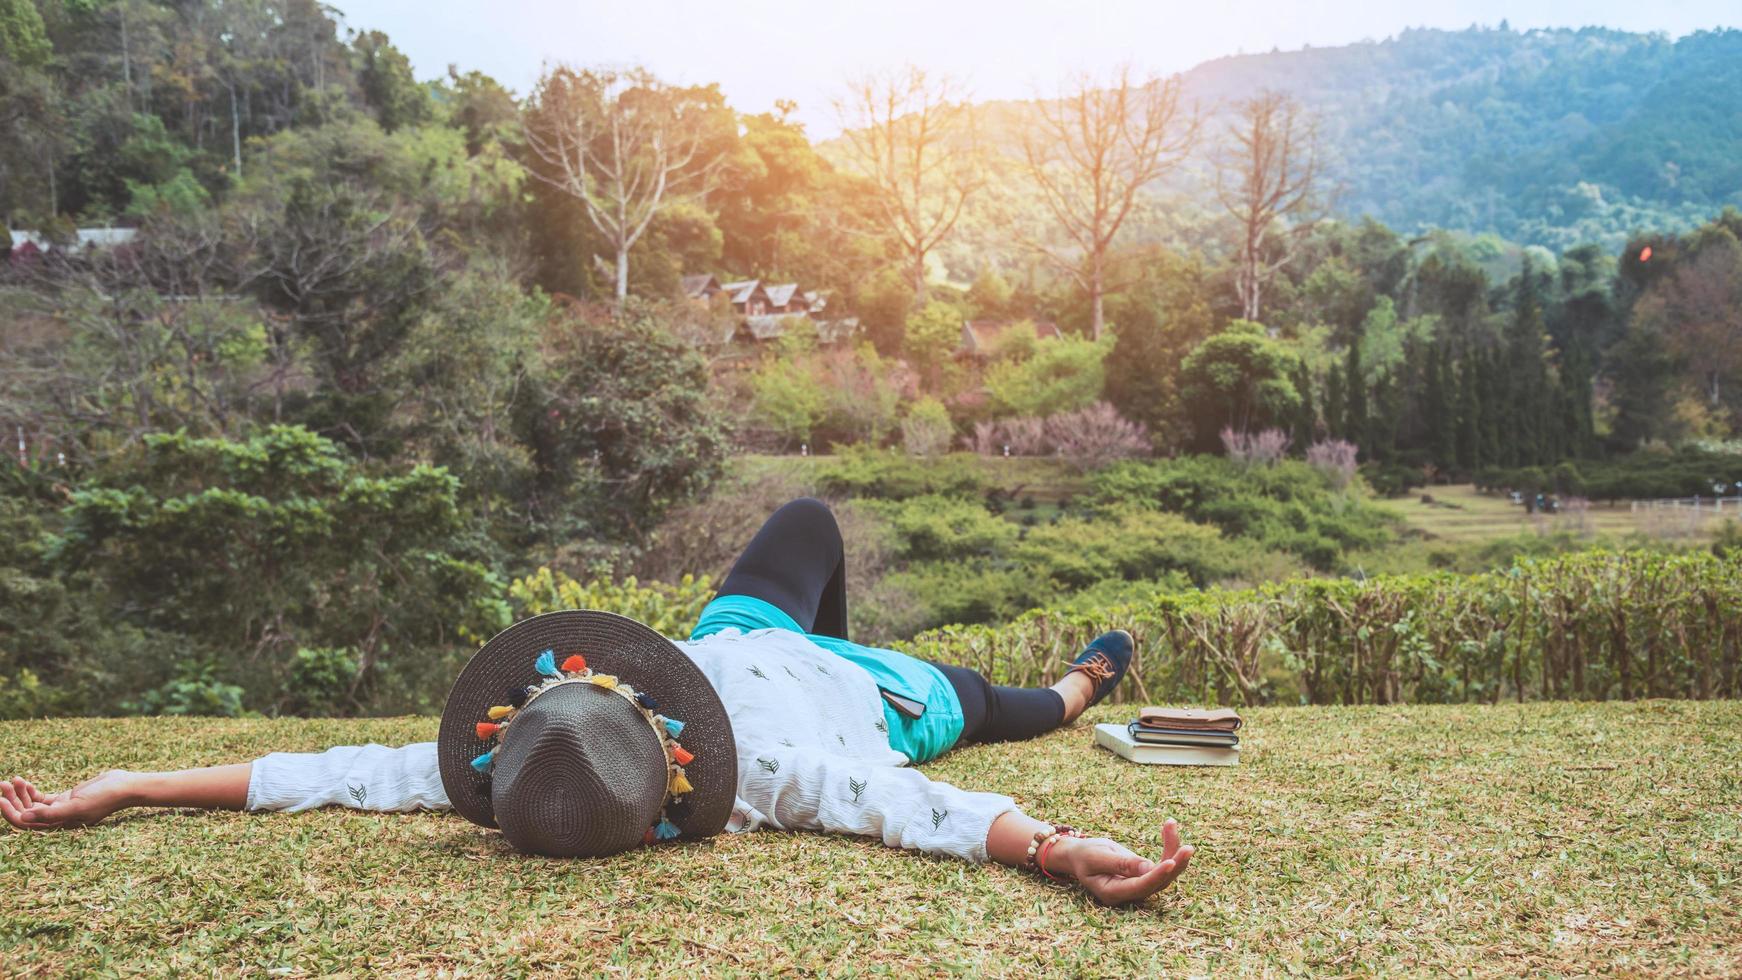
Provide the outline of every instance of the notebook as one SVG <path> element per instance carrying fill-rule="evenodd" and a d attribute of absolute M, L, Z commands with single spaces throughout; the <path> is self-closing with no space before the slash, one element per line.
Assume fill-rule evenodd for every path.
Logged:
<path fill-rule="evenodd" d="M 1135 742 L 1146 744 L 1223 747 L 1233 747 L 1239 745 L 1239 736 L 1229 733 L 1146 727 L 1140 722 L 1131 722 L 1126 727 Z"/>
<path fill-rule="evenodd" d="M 1101 723 L 1094 726 L 1096 744 L 1127 760 L 1146 765 L 1183 765 L 1228 766 L 1238 765 L 1240 751 L 1237 746 L 1224 748 L 1150 744 L 1138 743 L 1131 735 L 1126 725 L 1112 723 Z"/>

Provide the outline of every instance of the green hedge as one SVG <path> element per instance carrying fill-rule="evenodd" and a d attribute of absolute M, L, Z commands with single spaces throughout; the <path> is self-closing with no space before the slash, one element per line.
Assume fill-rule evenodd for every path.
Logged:
<path fill-rule="evenodd" d="M 1477 472 L 1475 481 L 1479 489 L 1516 490 L 1523 493 L 1552 492 L 1609 501 L 1613 500 L 1713 496 L 1715 482 L 1732 486 L 1742 482 L 1742 455 L 1713 452 L 1687 446 L 1672 452 L 1642 452 L 1611 460 L 1566 461 L 1552 467 L 1490 468 Z"/>
<path fill-rule="evenodd" d="M 1004 626 L 947 627 L 922 634 L 904 646 L 916 656 L 978 668 L 999 684 L 1050 684 L 1090 638 L 1107 629 L 1127 628 L 1137 640 L 1138 656 L 1120 697 L 1150 703 L 1329 704 L 1661 697 L 1709 698 L 1742 696 L 1742 561 L 1709 555 L 1589 552 L 1550 559 L 1524 559 L 1506 571 L 1472 576 L 1437 574 L 1372 579 L 1303 579 L 1249 590 L 1166 593 L 1085 613 L 1033 611 Z"/>

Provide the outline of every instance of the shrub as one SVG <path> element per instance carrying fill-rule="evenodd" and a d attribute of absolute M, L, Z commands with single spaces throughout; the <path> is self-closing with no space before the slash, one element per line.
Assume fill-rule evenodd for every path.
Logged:
<path fill-rule="evenodd" d="M 1100 469 L 1120 459 L 1149 455 L 1150 441 L 1144 426 L 1122 419 L 1113 407 L 1105 402 L 1097 402 L 1078 411 L 1059 413 L 1047 418 L 1045 431 L 1057 454 L 1084 471 Z"/>
<path fill-rule="evenodd" d="M 1389 519 L 1371 506 L 1337 491 L 1330 477 L 1308 464 L 1287 460 L 1268 467 L 1247 467 L 1219 457 L 1199 456 L 1164 461 L 1119 463 L 1097 473 L 1091 481 L 1093 503 L 1101 508 L 1132 505 L 1182 514 L 1192 520 L 1214 525 L 1231 536 L 1251 539 L 1261 547 L 1281 549 L 1307 559 L 1316 567 L 1330 571 L 1338 557 L 1324 544 L 1329 541 L 1337 550 L 1375 546 L 1389 539 Z"/>
<path fill-rule="evenodd" d="M 1426 485 L 1426 477 L 1420 469 L 1406 465 L 1373 462 L 1362 466 L 1359 471 L 1376 493 L 1391 497 L 1405 495 L 1413 489 Z"/>
<path fill-rule="evenodd" d="M 508 591 L 519 619 L 554 611 L 570 609 L 590 609 L 610 612 L 636 619 L 668 637 L 687 637 L 699 618 L 702 610 L 716 593 L 711 577 L 686 575 L 676 583 L 641 582 L 632 576 L 621 581 L 594 579 L 583 582 L 544 566 L 533 574 L 514 581 Z"/>
<path fill-rule="evenodd" d="M 443 469 L 424 466 L 375 473 L 345 456 L 333 442 L 299 427 L 275 426 L 248 440 L 195 439 L 182 434 L 147 436 L 142 452 L 115 458 L 109 473 L 73 491 L 53 554 L 62 577 L 90 583 L 95 614 L 109 621 L 104 638 L 175 657 L 168 663 L 135 660 L 134 686 L 165 685 L 138 700 L 139 711 L 231 711 L 231 692 L 243 689 L 248 709 L 279 710 L 302 649 L 347 648 L 359 652 L 357 702 L 408 710 L 438 707 L 446 686 L 430 658 L 462 651 L 464 635 L 489 635 L 509 622 L 496 578 L 463 553 L 466 525 L 457 500 L 458 481 Z"/>
<path fill-rule="evenodd" d="M 1266 429 L 1255 434 L 1235 431 L 1232 427 L 1224 427 L 1219 434 L 1226 456 L 1237 463 L 1257 465 L 1272 465 L 1286 456 L 1291 440 L 1289 436 L 1279 429 Z"/>
<path fill-rule="evenodd" d="M 1323 474 L 1339 489 L 1346 487 L 1352 480 L 1357 470 L 1358 448 L 1352 443 L 1338 438 L 1315 443 L 1307 449 L 1305 457 L 1308 464 Z"/>
<path fill-rule="evenodd" d="M 947 410 L 940 402 L 928 396 L 912 405 L 902 423 L 903 448 L 911 456 L 935 456 L 947 451 L 953 441 L 954 429 Z"/>
<path fill-rule="evenodd" d="M 1110 334 L 1099 342 L 1073 335 L 1045 339 L 1036 343 L 1031 356 L 998 361 L 988 370 L 985 379 L 987 393 L 1001 414 L 1020 417 L 1042 417 L 1089 407 L 1100 398 L 1105 378 L 1104 361 L 1113 341 Z"/>
<path fill-rule="evenodd" d="M 815 473 L 818 489 L 827 495 L 863 498 L 901 499 L 928 494 L 967 495 L 979 496 L 985 489 L 985 479 L 972 456 L 950 456 L 921 460 L 897 452 L 869 447 L 850 447 L 835 456 L 820 461 Z"/>
<path fill-rule="evenodd" d="M 1076 517 L 1063 518 L 1053 525 L 1033 528 L 1013 550 L 1013 556 L 1035 580 L 1049 580 L 1073 588 L 1083 588 L 1110 578 L 1153 579 L 1171 572 L 1181 572 L 1198 585 L 1207 585 L 1235 572 L 1240 567 L 1236 552 L 1216 528 L 1198 524 L 1178 515 L 1132 508 L 1101 515 L 1099 520 Z"/>
<path fill-rule="evenodd" d="M 996 555 L 1016 539 L 1018 529 L 1012 523 L 990 513 L 975 499 L 929 495 L 896 502 L 876 502 L 872 510 L 889 523 L 898 539 L 901 557 L 911 560 L 944 560 Z"/>
<path fill-rule="evenodd" d="M 757 424 L 769 431 L 781 447 L 790 448 L 812 440 L 814 430 L 823 420 L 829 406 L 830 394 L 810 371 L 795 369 L 793 365 L 781 359 L 772 359 L 753 375 L 750 381 L 752 417 Z"/>
<path fill-rule="evenodd" d="M 979 669 L 996 683 L 1035 686 L 1051 683 L 1088 640 L 1114 626 L 1132 631 L 1139 653 L 1117 697 L 1190 703 L 1261 704 L 1277 700 L 1279 675 L 1307 702 L 1329 704 L 1469 701 L 1538 698 L 1737 697 L 1742 691 L 1742 593 L 1742 563 L 1709 555 L 1587 552 L 1546 559 L 1525 559 L 1506 571 L 1468 576 L 1439 573 L 1354 580 L 1302 579 L 1245 590 L 1154 594 L 1083 612 L 1036 610 L 1002 626 L 952 626 L 921 635 L 902 647 L 917 656 Z"/>

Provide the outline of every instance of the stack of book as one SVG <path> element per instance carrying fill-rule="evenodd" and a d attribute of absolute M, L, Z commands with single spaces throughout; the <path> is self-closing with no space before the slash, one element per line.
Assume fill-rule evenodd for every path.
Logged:
<path fill-rule="evenodd" d="M 1096 743 L 1123 758 L 1142 764 L 1230 766 L 1239 764 L 1239 738 L 1236 733 L 1243 722 L 1232 709 L 1186 709 L 1143 707 L 1137 719 L 1125 724 L 1102 723 L 1095 726 Z"/>

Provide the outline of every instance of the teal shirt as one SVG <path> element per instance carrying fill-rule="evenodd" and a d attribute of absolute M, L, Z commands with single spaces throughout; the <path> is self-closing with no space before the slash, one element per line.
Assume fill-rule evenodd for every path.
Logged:
<path fill-rule="evenodd" d="M 909 719 L 885 702 L 882 706 L 887 724 L 891 748 L 906 755 L 914 764 L 924 762 L 943 754 L 958 741 L 965 725 L 961 705 L 948 679 L 933 665 L 897 651 L 868 647 L 842 639 L 806 633 L 788 614 L 764 600 L 740 595 L 715 597 L 704 609 L 690 639 L 700 639 L 733 627 L 745 632 L 763 629 L 781 629 L 802 634 L 824 650 L 857 664 L 871 674 L 880 688 L 925 704 L 927 709 L 919 719 Z"/>

